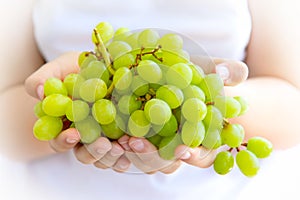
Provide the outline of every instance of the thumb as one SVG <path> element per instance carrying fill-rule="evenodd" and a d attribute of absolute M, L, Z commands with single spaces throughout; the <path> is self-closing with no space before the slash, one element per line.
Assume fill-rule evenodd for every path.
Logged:
<path fill-rule="evenodd" d="M 47 63 L 40 68 L 25 80 L 25 88 L 28 94 L 36 98 L 42 99 L 44 95 L 43 90 L 43 85 L 46 80 L 51 77 L 55 77 L 62 80 L 64 79 L 64 77 L 71 73 L 76 73 L 79 71 L 79 67 L 77 63 L 78 58 L 79 54 L 78 52 L 70 52 L 64 54 L 56 59 Z"/>

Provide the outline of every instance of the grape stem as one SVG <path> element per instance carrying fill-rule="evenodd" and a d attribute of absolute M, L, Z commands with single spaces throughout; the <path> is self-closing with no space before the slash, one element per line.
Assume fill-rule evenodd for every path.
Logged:
<path fill-rule="evenodd" d="M 96 29 L 95 27 L 94 32 L 96 38 L 96 42 L 95 44 L 98 50 L 101 54 L 103 58 L 107 68 L 108 69 L 110 73 L 114 75 L 115 72 L 113 68 L 112 69 L 112 65 L 109 54 L 108 53 L 102 39 L 100 35 Z"/>
<path fill-rule="evenodd" d="M 146 49 L 143 47 L 141 47 L 140 52 L 139 54 L 136 54 L 135 63 L 129 66 L 129 69 L 136 67 L 139 65 L 139 61 L 142 61 L 142 57 L 146 55 L 151 55 L 158 60 L 158 61 L 163 62 L 163 58 L 159 58 L 155 53 L 157 53 L 161 48 L 160 44 L 159 46 L 148 52 L 142 52 Z"/>

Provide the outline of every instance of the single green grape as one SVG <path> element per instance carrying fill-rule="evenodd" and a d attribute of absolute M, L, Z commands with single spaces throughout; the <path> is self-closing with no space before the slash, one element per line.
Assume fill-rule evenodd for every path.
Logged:
<path fill-rule="evenodd" d="M 146 81 L 150 83 L 158 83 L 162 78 L 162 71 L 159 65 L 153 61 L 149 60 L 142 60 L 137 67 L 137 71 L 140 77 Z"/>
<path fill-rule="evenodd" d="M 62 119 L 57 117 L 53 117 L 45 115 L 38 119 L 35 123 L 33 129 L 34 136 L 38 139 L 44 141 L 48 141 L 53 139 L 62 131 L 63 125 Z"/>
<path fill-rule="evenodd" d="M 239 96 L 234 96 L 236 97 L 232 97 L 239 102 L 241 106 L 240 113 L 237 115 L 240 116 L 244 114 L 248 111 L 249 107 L 247 100 L 243 97 Z"/>
<path fill-rule="evenodd" d="M 175 150 L 179 145 L 183 144 L 180 134 L 175 134 L 175 135 L 167 137 L 163 137 L 159 145 L 159 153 L 160 157 L 161 157 L 166 160 L 174 160 L 175 158 Z"/>
<path fill-rule="evenodd" d="M 162 85 L 156 92 L 156 98 L 160 99 L 164 101 L 169 105 L 171 109 L 174 109 L 180 106 L 182 103 L 184 99 L 184 97 L 183 93 L 178 87 L 171 85 Z"/>
<path fill-rule="evenodd" d="M 133 73 L 129 69 L 125 67 L 120 67 L 122 68 L 117 69 L 113 78 L 113 82 L 115 86 L 115 88 L 121 91 L 123 91 L 129 89 L 133 78 Z"/>
<path fill-rule="evenodd" d="M 170 33 L 163 35 L 158 41 L 157 43 L 164 49 L 173 50 L 178 50 L 182 49 L 183 45 L 183 39 L 178 35 L 173 33 Z"/>
<path fill-rule="evenodd" d="M 109 53 L 113 59 L 115 59 L 131 51 L 132 50 L 130 45 L 127 43 L 123 41 L 114 41 L 110 43 L 107 47 Z"/>
<path fill-rule="evenodd" d="M 169 121 L 162 125 L 152 125 L 152 130 L 153 128 L 154 132 L 161 136 L 166 137 L 174 135 L 177 131 L 178 128 L 178 124 L 175 116 L 173 115 L 172 115 Z"/>
<path fill-rule="evenodd" d="M 248 177 L 252 177 L 256 175 L 260 167 L 259 161 L 255 154 L 250 151 L 245 149 L 238 152 L 236 156 L 236 162 L 240 170 L 244 175 Z"/>
<path fill-rule="evenodd" d="M 129 44 L 132 48 L 132 49 L 136 49 L 141 47 L 140 45 L 139 47 L 138 40 L 138 39 L 140 32 L 136 32 L 131 34 L 123 40 L 125 41 L 125 42 Z"/>
<path fill-rule="evenodd" d="M 124 54 L 120 56 L 115 59 L 114 58 L 113 64 L 113 68 L 116 70 L 122 67 L 124 67 L 128 68 L 135 63 L 135 58 L 132 54 L 126 53 L 128 54 Z"/>
<path fill-rule="evenodd" d="M 214 101 L 214 98 L 217 96 L 222 95 L 224 86 L 224 84 L 222 80 L 219 76 L 220 75 L 214 74 L 209 74 L 205 76 L 198 86 L 200 87 L 205 94 L 206 96 L 206 101 Z"/>
<path fill-rule="evenodd" d="M 137 40 L 139 47 L 156 47 L 158 39 L 160 38 L 159 34 L 154 30 L 150 29 L 146 29 L 142 31 L 141 31 L 137 39 Z"/>
<path fill-rule="evenodd" d="M 124 41 L 128 36 L 132 34 L 130 30 L 131 29 L 129 29 L 125 27 L 122 27 L 118 28 L 115 32 L 113 39 L 115 41 Z"/>
<path fill-rule="evenodd" d="M 204 93 L 198 86 L 194 85 L 189 85 L 189 86 L 182 90 L 184 95 L 184 100 L 186 100 L 190 98 L 197 98 L 202 101 L 205 102 L 205 95 Z"/>
<path fill-rule="evenodd" d="M 192 122 L 198 122 L 204 119 L 206 115 L 207 111 L 207 108 L 205 103 L 197 98 L 189 98 L 183 103 L 182 108 L 182 113 L 185 119 Z"/>
<path fill-rule="evenodd" d="M 157 56 L 163 58 L 162 64 L 169 66 L 171 66 L 178 63 L 189 63 L 189 54 L 186 52 L 182 50 L 173 51 L 162 49 L 161 50 L 161 51 L 157 53 Z"/>
<path fill-rule="evenodd" d="M 111 39 L 113 38 L 114 34 L 114 30 L 112 26 L 112 25 L 107 22 L 100 22 L 100 23 L 96 25 L 95 30 L 96 28 L 97 32 L 100 36 L 103 42 L 106 43 Z M 95 32 L 93 32 L 92 35 L 92 41 L 94 44 L 98 44 L 96 43 L 98 42 L 95 35 Z"/>
<path fill-rule="evenodd" d="M 142 137 L 146 135 L 149 131 L 151 127 L 151 125 L 147 118 L 146 118 L 145 114 L 143 110 L 135 110 L 130 116 L 128 123 L 128 130 L 130 135 L 137 137 Z"/>
<path fill-rule="evenodd" d="M 198 147 L 202 142 L 204 140 L 205 134 L 205 128 L 202 122 L 201 121 L 194 123 L 195 122 L 185 121 L 182 127 L 181 134 L 181 138 L 184 144 L 192 148 Z"/>
<path fill-rule="evenodd" d="M 44 99 L 42 103 L 42 109 L 47 115 L 55 117 L 60 117 L 65 115 L 66 114 L 66 110 L 67 106 L 73 101 L 70 98 L 61 94 L 51 94 Z"/>
<path fill-rule="evenodd" d="M 125 130 L 125 124 L 123 120 L 120 116 L 117 115 L 115 120 L 111 123 L 106 125 L 101 125 L 102 131 L 106 137 L 110 138 L 111 139 L 118 139 L 124 135 L 126 133 L 122 130 Z"/>
<path fill-rule="evenodd" d="M 192 79 L 191 84 L 195 85 L 199 85 L 202 81 L 205 76 L 205 74 L 202 68 L 198 66 L 193 64 L 189 64 L 190 69 L 191 68 L 193 75 Z"/>
<path fill-rule="evenodd" d="M 205 137 L 202 142 L 202 145 L 208 149 L 215 149 L 219 148 L 222 144 L 222 140 L 220 134 L 220 130 L 216 129 L 206 129 Z"/>
<path fill-rule="evenodd" d="M 247 145 L 247 150 L 251 151 L 252 152 L 259 158 L 264 158 L 268 157 L 271 153 L 273 149 L 273 147 L 272 143 L 268 140 L 264 138 L 257 136 L 249 139 Z"/>
<path fill-rule="evenodd" d="M 43 110 L 42 105 L 42 101 L 40 101 L 36 103 L 34 107 L 34 113 L 36 117 L 41 118 L 41 117 L 46 115 L 46 114 Z"/>
<path fill-rule="evenodd" d="M 118 108 L 120 112 L 124 114 L 129 115 L 136 110 L 137 110 L 141 108 L 142 103 L 141 101 L 137 101 L 137 96 L 133 95 L 123 95 L 118 102 Z"/>
<path fill-rule="evenodd" d="M 222 142 L 230 147 L 234 148 L 239 147 L 242 143 L 244 139 L 245 134 L 242 125 L 238 124 L 229 124 L 223 128 L 221 132 L 221 136 Z"/>
<path fill-rule="evenodd" d="M 82 70 L 83 69 L 86 68 L 89 64 L 90 62 L 98 60 L 96 56 L 90 52 L 85 51 L 81 53 L 78 58 L 78 64 Z"/>
<path fill-rule="evenodd" d="M 85 144 L 89 144 L 94 142 L 95 141 L 100 137 L 101 133 L 101 128 L 99 124 L 92 116 L 88 116 L 88 117 L 81 121 L 75 123 L 75 126 L 78 131 L 80 135 L 81 142 Z"/>
<path fill-rule="evenodd" d="M 80 71 L 80 75 L 84 78 L 87 79 L 98 78 L 102 79 L 107 85 L 109 78 L 109 72 L 106 67 L 104 63 L 101 61 L 91 61 L 88 66 Z"/>
<path fill-rule="evenodd" d="M 161 125 L 165 124 L 166 122 L 170 120 L 172 114 L 171 110 L 169 106 L 165 101 L 158 99 L 152 99 L 148 101 L 147 101 L 144 108 L 145 115 L 146 117 L 152 124 Z"/>
<path fill-rule="evenodd" d="M 52 94 L 61 94 L 67 96 L 68 94 L 68 92 L 65 86 L 61 80 L 57 78 L 53 77 L 51 77 L 46 80 L 44 84 L 44 92 L 45 96 L 48 96 Z"/>
<path fill-rule="evenodd" d="M 226 151 L 222 151 L 218 153 L 214 161 L 213 167 L 214 167 L 215 172 L 221 175 L 224 175 L 230 172 L 232 169 L 234 165 L 234 159 L 232 154 L 231 153 L 231 152 Z"/>
<path fill-rule="evenodd" d="M 226 118 L 233 118 L 238 116 L 240 112 L 241 108 L 241 106 L 239 102 L 232 97 L 226 96 L 216 96 L 214 99 L 214 106 L 218 108 L 221 111 L 222 115 Z"/>
<path fill-rule="evenodd" d="M 72 73 L 70 74 L 69 74 L 65 77 L 63 82 L 67 90 L 69 95 L 73 98 L 80 98 L 79 92 L 81 84 L 86 80 L 79 74 Z"/>
<path fill-rule="evenodd" d="M 96 121 L 100 123 L 102 125 L 110 124 L 111 123 L 115 120 L 116 114 L 116 109 L 114 105 L 110 100 L 104 99 L 100 99 L 93 104 L 92 109 L 92 114 Z"/>
<path fill-rule="evenodd" d="M 82 120 L 86 118 L 89 115 L 90 111 L 89 105 L 85 101 L 79 100 L 75 100 L 68 104 L 68 105 L 66 109 L 66 115 L 67 119 L 73 122 L 77 122 Z"/>
<path fill-rule="evenodd" d="M 206 129 L 219 129 L 219 130 L 223 128 L 223 117 L 221 113 L 216 107 L 212 105 L 208 105 L 207 108 L 207 112 L 205 118 L 204 117 L 203 121 L 206 127 Z"/>
<path fill-rule="evenodd" d="M 85 81 L 81 84 L 79 92 L 81 98 L 86 101 L 91 103 L 96 101 L 105 97 L 107 93 L 107 87 L 105 82 L 99 78 L 93 78 Z"/>
<path fill-rule="evenodd" d="M 189 86 L 192 80 L 193 74 L 193 73 L 191 69 L 187 64 L 183 63 L 178 63 L 173 65 L 168 69 L 168 70 L 166 74 L 166 80 L 168 84 L 176 86 L 181 89 L 188 87 L 188 84 Z"/>

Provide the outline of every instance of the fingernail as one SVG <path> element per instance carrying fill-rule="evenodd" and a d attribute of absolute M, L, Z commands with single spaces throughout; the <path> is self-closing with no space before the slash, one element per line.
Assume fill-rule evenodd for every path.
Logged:
<path fill-rule="evenodd" d="M 76 143 L 77 141 L 77 139 L 71 138 L 67 138 L 66 141 L 67 143 L 72 144 Z"/>
<path fill-rule="evenodd" d="M 223 64 L 218 64 L 220 65 L 216 65 L 216 72 L 221 78 L 224 82 L 229 79 L 230 74 L 227 66 Z"/>
<path fill-rule="evenodd" d="M 96 149 L 96 151 L 98 154 L 102 154 L 108 152 L 110 150 L 111 146 L 111 144 L 107 143 L 103 143 L 101 146 Z"/>
<path fill-rule="evenodd" d="M 123 170 L 128 168 L 128 162 L 124 162 L 120 161 L 118 164 L 118 166 L 120 169 L 124 169 Z"/>
<path fill-rule="evenodd" d="M 44 89 L 43 85 L 39 85 L 37 88 L 37 94 L 40 100 L 42 100 L 44 97 Z"/>
<path fill-rule="evenodd" d="M 130 146 L 134 149 L 138 151 L 142 151 L 144 148 L 144 142 L 143 144 L 142 140 L 138 139 L 136 140 L 134 140 L 134 141 L 130 143 Z"/>
<path fill-rule="evenodd" d="M 111 149 L 110 154 L 113 156 L 119 156 L 123 154 L 124 152 L 122 148 L 118 147 L 115 147 Z"/>
<path fill-rule="evenodd" d="M 184 160 L 187 159 L 189 159 L 191 157 L 191 153 L 188 151 L 186 151 L 180 158 Z"/>

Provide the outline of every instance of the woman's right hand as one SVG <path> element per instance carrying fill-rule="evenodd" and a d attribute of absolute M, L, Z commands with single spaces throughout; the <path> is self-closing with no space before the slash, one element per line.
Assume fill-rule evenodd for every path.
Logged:
<path fill-rule="evenodd" d="M 124 156 L 124 151 L 122 147 L 116 142 L 110 142 L 107 138 L 103 137 L 98 138 L 96 141 L 90 144 L 84 144 L 80 143 L 80 135 L 75 128 L 70 128 L 63 131 L 54 139 L 48 142 L 52 149 L 56 152 L 65 152 L 73 149 L 75 156 L 81 163 L 86 164 L 94 164 L 96 167 L 104 169 L 107 168 L 111 168 L 119 172 L 124 172 L 129 168 L 130 164 L 129 160 Z M 77 63 L 79 52 L 70 52 L 63 55 L 52 61 L 47 63 L 40 68 L 34 73 L 26 79 L 25 86 L 27 93 L 41 101 L 44 97 L 43 85 L 46 80 L 51 77 L 55 77 L 62 80 L 70 73 L 78 73 L 80 69 Z"/>

